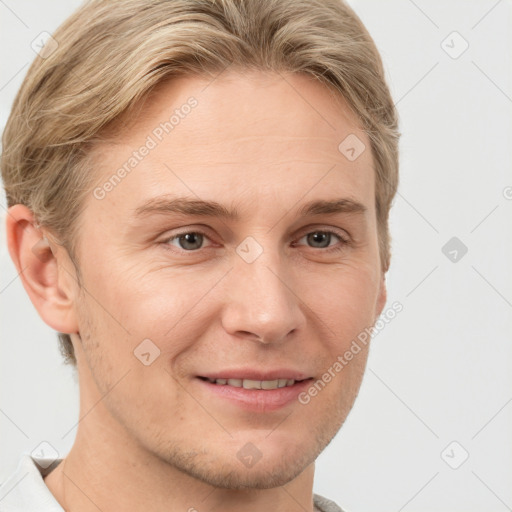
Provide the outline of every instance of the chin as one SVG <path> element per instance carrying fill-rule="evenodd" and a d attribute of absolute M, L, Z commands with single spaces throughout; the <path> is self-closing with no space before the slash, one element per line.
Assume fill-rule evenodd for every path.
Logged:
<path fill-rule="evenodd" d="M 298 458 L 287 457 L 286 459 L 281 458 L 273 461 L 261 459 L 253 467 L 245 467 L 238 459 L 225 457 L 225 460 L 211 460 L 211 455 L 204 454 L 193 463 L 185 464 L 180 466 L 173 463 L 179 470 L 200 481 L 217 488 L 232 490 L 251 490 L 275 488 L 287 484 L 298 476 L 314 461 L 314 457 L 308 457 L 304 454 Z"/>
<path fill-rule="evenodd" d="M 318 431 L 313 431 L 293 441 L 282 432 L 276 431 L 265 436 L 245 432 L 245 435 L 237 435 L 236 439 L 218 439 L 210 443 L 204 443 L 199 447 L 189 443 L 177 443 L 167 449 L 160 445 L 158 455 L 161 460 L 177 469 L 181 472 L 197 480 L 217 488 L 235 490 L 268 489 L 282 486 L 293 480 L 312 464 L 335 434 L 332 429 L 327 429 Z"/>

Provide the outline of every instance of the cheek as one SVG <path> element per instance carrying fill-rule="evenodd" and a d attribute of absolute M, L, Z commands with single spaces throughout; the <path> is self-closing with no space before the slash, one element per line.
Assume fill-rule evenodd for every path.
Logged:
<path fill-rule="evenodd" d="M 136 360 L 133 353 L 143 341 L 149 339 L 157 348 L 159 360 L 171 358 L 184 350 L 205 331 L 206 317 L 212 317 L 216 306 L 211 303 L 210 293 L 222 277 L 222 269 L 206 273 L 194 272 L 191 267 L 177 270 L 161 269 L 150 272 L 143 271 L 139 268 L 118 268 L 100 268 L 89 272 L 84 278 L 88 292 L 85 298 L 87 306 L 84 310 L 85 317 L 82 321 L 94 324 L 95 336 L 102 341 L 101 350 L 107 358 Z M 100 348 L 92 342 L 89 348 L 94 351 Z"/>
<path fill-rule="evenodd" d="M 334 269 L 320 277 L 311 275 L 309 279 L 304 280 L 299 296 L 311 312 L 313 322 L 321 325 L 329 339 L 332 339 L 333 348 L 341 349 L 362 331 L 374 323 L 378 290 L 379 285 L 374 267 L 370 265 L 348 265 Z"/>

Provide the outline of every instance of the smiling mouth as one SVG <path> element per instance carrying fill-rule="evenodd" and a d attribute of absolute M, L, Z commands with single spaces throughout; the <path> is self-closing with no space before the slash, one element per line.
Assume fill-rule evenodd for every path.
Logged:
<path fill-rule="evenodd" d="M 291 387 L 298 383 L 303 382 L 310 379 L 297 380 L 291 379 L 281 379 L 258 381 L 260 380 L 242 379 L 212 379 L 205 377 L 199 377 L 201 380 L 209 382 L 213 384 L 229 386 L 237 388 L 242 388 L 250 390 L 272 390 L 287 387 Z"/>

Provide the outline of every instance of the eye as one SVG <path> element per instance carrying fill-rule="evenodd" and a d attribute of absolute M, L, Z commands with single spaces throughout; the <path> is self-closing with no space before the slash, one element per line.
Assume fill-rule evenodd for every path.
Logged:
<path fill-rule="evenodd" d="M 349 244 L 349 240 L 336 232 L 329 230 L 317 230 L 309 233 L 301 237 L 297 242 L 299 243 L 304 239 L 308 245 L 313 248 L 317 248 L 321 249 L 328 248 L 328 250 L 341 250 L 345 245 Z M 336 241 L 341 242 L 341 246 L 337 246 Z"/>
<path fill-rule="evenodd" d="M 322 249 L 329 251 L 343 250 L 345 246 L 350 244 L 350 240 L 339 233 L 331 230 L 323 230 L 310 231 L 296 241 L 293 245 L 302 245 L 303 239 L 311 248 Z M 164 241 L 164 246 L 171 251 L 171 246 L 183 251 L 190 252 L 194 252 L 199 250 L 205 248 L 205 242 L 209 240 L 208 236 L 204 233 L 200 231 L 189 231 L 176 234 Z"/>
<path fill-rule="evenodd" d="M 165 245 L 172 245 L 186 251 L 194 251 L 202 248 L 205 240 L 209 238 L 203 233 L 198 231 L 191 231 L 178 234 L 166 240 Z"/>

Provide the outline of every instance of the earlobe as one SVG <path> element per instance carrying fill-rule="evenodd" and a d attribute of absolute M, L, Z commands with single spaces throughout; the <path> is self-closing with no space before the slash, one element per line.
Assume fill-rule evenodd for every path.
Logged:
<path fill-rule="evenodd" d="M 45 323 L 57 331 L 65 333 L 77 332 L 78 328 L 73 308 L 74 290 L 73 282 L 74 268 L 67 270 L 62 267 L 65 262 L 65 249 L 53 243 L 50 237 L 37 227 L 33 214 L 26 206 L 18 204 L 9 208 L 6 227 L 8 249 L 24 287 L 37 311 Z"/>

